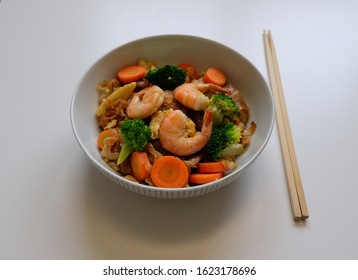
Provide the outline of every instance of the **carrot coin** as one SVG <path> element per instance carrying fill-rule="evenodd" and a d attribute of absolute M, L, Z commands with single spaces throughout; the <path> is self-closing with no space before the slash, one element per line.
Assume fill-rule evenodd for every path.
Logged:
<path fill-rule="evenodd" d="M 138 65 L 127 65 L 119 70 L 117 74 L 119 80 L 124 83 L 128 83 L 135 82 L 145 77 L 146 71 L 145 67 Z"/>
<path fill-rule="evenodd" d="M 223 177 L 224 176 L 222 172 L 219 172 L 215 173 L 202 173 L 190 174 L 189 178 L 189 182 L 196 184 L 204 184 L 212 182 L 217 180 Z"/>
<path fill-rule="evenodd" d="M 104 140 L 108 137 L 118 137 L 118 133 L 117 130 L 112 128 L 113 129 L 106 129 L 104 130 L 98 135 L 97 140 L 97 144 L 99 148 L 99 149 L 103 149 L 104 145 Z"/>
<path fill-rule="evenodd" d="M 134 151 L 131 156 L 130 163 L 133 174 L 133 175 L 138 181 L 142 181 L 146 179 L 150 176 L 150 172 L 151 166 L 148 156 L 145 152 L 140 152 Z"/>
<path fill-rule="evenodd" d="M 214 67 L 209 67 L 211 68 L 208 68 L 204 75 L 203 80 L 203 81 L 207 83 L 211 83 L 215 84 L 219 86 L 224 86 L 226 83 L 226 79 L 227 81 L 225 74 L 218 69 Z"/>
<path fill-rule="evenodd" d="M 155 161 L 152 167 L 151 174 L 151 178 L 153 182 L 157 187 L 166 188 L 181 188 L 185 186 L 188 181 L 189 173 L 188 169 L 182 160 L 176 157 L 172 156 L 162 156 Z"/>
<path fill-rule="evenodd" d="M 202 162 L 197 164 L 198 173 L 212 173 L 223 172 L 227 170 L 227 169 L 222 162 L 218 161 L 219 162 Z"/>

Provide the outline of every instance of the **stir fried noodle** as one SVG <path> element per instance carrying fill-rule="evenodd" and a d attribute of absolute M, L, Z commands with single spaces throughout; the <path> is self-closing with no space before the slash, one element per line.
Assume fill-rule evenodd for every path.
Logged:
<path fill-rule="evenodd" d="M 236 158 L 246 150 L 256 129 L 256 123 L 250 120 L 250 110 L 244 98 L 238 89 L 234 88 L 226 78 L 225 74 L 218 69 L 207 69 L 200 74 L 192 64 L 185 63 L 175 66 L 158 67 L 155 62 L 139 59 L 136 63 L 118 70 L 118 74 L 110 80 L 100 81 L 97 86 L 98 98 L 98 106 L 96 114 L 100 130 L 97 142 L 98 148 L 102 158 L 114 171 L 130 180 L 155 187 L 188 187 L 213 181 L 223 177 L 231 169 L 236 168 L 238 164 Z M 180 178 L 171 177 L 173 172 L 170 168 L 183 171 Z M 180 180 L 180 186 L 173 183 L 165 183 L 170 180 Z M 160 157 L 165 164 L 159 162 Z M 159 175 L 153 172 L 162 172 Z"/>

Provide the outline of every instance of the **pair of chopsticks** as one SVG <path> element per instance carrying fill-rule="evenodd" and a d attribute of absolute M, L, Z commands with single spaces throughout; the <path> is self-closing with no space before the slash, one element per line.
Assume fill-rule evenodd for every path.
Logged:
<path fill-rule="evenodd" d="M 304 220 L 309 217 L 307 205 L 300 175 L 291 132 L 286 105 L 278 63 L 275 48 L 270 30 L 269 32 L 264 31 L 264 41 L 266 57 L 268 67 L 272 93 L 273 94 L 276 112 L 276 120 L 280 139 L 282 155 L 284 162 L 287 181 L 289 193 L 293 216 L 295 220 Z"/>

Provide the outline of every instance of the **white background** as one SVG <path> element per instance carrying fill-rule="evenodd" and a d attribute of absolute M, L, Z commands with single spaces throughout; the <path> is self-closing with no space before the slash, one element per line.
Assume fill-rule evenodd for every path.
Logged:
<path fill-rule="evenodd" d="M 358 259 L 358 173 L 357 169 L 358 67 L 358 1 L 289 1 L 229 0 L 177 1 L 155 0 L 148 1 L 80 0 L 47 1 L 43 0 L 1 0 L 0 5 L 0 127 L 1 131 L 0 144 L 0 259 Z M 240 52 L 254 64 L 268 81 L 262 34 L 264 29 L 271 29 L 275 42 L 299 165 L 311 217 L 304 223 L 295 223 L 292 218 L 276 125 L 270 140 L 260 157 L 243 176 L 226 188 L 203 197 L 185 200 L 159 200 L 128 192 L 115 185 L 97 171 L 85 157 L 75 139 L 70 124 L 70 101 L 77 82 L 92 63 L 107 52 L 126 42 L 151 35 L 168 34 L 184 34 L 195 35 L 218 41 Z"/>

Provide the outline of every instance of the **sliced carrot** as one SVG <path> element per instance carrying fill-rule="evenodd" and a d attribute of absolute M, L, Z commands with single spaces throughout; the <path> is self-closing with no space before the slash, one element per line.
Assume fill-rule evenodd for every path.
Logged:
<path fill-rule="evenodd" d="M 151 174 L 151 178 L 153 182 L 157 187 L 166 188 L 179 188 L 183 187 L 187 184 L 189 175 L 188 169 L 182 160 L 176 157 L 172 156 L 162 156 L 155 161 L 152 167 Z"/>
<path fill-rule="evenodd" d="M 222 172 L 218 172 L 216 173 L 200 173 L 190 174 L 189 178 L 189 182 L 196 184 L 204 184 L 212 182 L 221 178 L 224 176 Z"/>
<path fill-rule="evenodd" d="M 149 159 L 146 153 L 144 152 L 140 152 L 134 151 L 131 155 L 130 163 L 132 172 L 134 177 L 139 181 L 142 181 L 146 179 L 150 176 L 150 172 L 151 166 Z"/>
<path fill-rule="evenodd" d="M 227 168 L 222 162 L 218 161 L 219 162 L 202 162 L 198 163 L 197 167 L 198 173 L 212 173 L 223 172 L 227 170 Z"/>
<path fill-rule="evenodd" d="M 144 67 L 140 65 L 127 65 L 119 70 L 117 74 L 119 80 L 124 83 L 129 83 L 137 81 L 145 77 L 146 71 L 145 67 Z"/>
<path fill-rule="evenodd" d="M 108 137 L 119 137 L 118 135 L 118 131 L 116 129 L 112 128 L 110 129 L 106 129 L 101 132 L 98 136 L 97 139 L 97 144 L 99 148 L 99 149 L 103 149 L 104 145 L 104 140 Z"/>
<path fill-rule="evenodd" d="M 211 68 L 208 68 L 204 75 L 203 80 L 204 82 L 209 83 L 215 84 L 219 86 L 224 86 L 226 83 L 226 79 L 227 81 L 225 74 L 218 69 L 214 67 L 209 67 Z"/>

